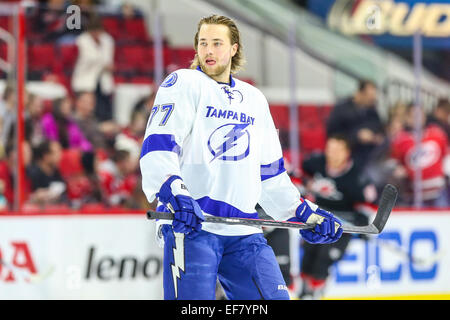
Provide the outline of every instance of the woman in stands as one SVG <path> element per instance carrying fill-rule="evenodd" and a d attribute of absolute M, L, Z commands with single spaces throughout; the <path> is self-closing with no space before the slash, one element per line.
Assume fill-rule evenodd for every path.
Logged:
<path fill-rule="evenodd" d="M 56 100 L 54 103 L 52 112 L 46 113 L 42 118 L 42 126 L 45 137 L 49 140 L 58 141 L 60 142 L 63 149 L 79 149 L 84 152 L 91 151 L 92 147 L 91 143 L 87 140 L 72 116 L 72 101 L 70 97 L 67 97 Z"/>

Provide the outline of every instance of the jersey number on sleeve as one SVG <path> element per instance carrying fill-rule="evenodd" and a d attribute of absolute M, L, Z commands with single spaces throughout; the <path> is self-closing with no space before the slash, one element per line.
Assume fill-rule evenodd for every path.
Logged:
<path fill-rule="evenodd" d="M 149 117 L 148 127 L 150 126 L 154 117 L 159 110 L 164 113 L 164 115 L 160 123 L 159 122 L 159 126 L 165 126 L 174 109 L 174 105 L 172 102 L 171 104 L 157 105 L 154 106 L 151 110 L 150 119 Z"/>

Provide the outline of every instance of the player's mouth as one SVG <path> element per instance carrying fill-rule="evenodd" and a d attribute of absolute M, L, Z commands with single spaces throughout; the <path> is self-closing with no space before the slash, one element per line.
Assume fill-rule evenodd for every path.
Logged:
<path fill-rule="evenodd" d="M 216 64 L 216 61 L 213 59 L 206 59 L 205 63 L 210 66 L 212 66 Z"/>

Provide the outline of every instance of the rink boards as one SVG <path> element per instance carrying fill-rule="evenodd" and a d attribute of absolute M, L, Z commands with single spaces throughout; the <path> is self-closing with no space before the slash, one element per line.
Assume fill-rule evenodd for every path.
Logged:
<path fill-rule="evenodd" d="M 413 211 L 403 211 L 392 214 L 383 232 L 379 235 L 367 241 L 353 238 L 343 259 L 334 266 L 331 271 L 332 276 L 327 284 L 326 297 L 331 298 L 427 299 L 450 299 L 450 212 L 436 211 L 421 212 Z"/>
<path fill-rule="evenodd" d="M 5 262 L 0 267 L 0 299 L 162 299 L 162 252 L 155 240 L 154 224 L 146 220 L 144 214 L 115 214 L 57 215 L 0 216 L 0 259 Z M 353 239 L 344 258 L 332 268 L 326 291 L 326 298 L 402 298 L 450 298 L 450 211 L 431 211 L 423 212 L 399 211 L 392 215 L 383 233 L 377 238 L 367 241 Z M 301 250 L 299 256 L 294 256 L 293 271 L 295 275 L 301 254 Z M 297 237 L 291 243 L 299 243 Z"/>

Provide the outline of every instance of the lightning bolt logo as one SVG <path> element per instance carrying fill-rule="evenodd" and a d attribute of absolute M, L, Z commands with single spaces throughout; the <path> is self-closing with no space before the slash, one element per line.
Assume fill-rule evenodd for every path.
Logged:
<path fill-rule="evenodd" d="M 177 279 L 180 279 L 180 270 L 184 273 L 185 269 L 184 246 L 184 234 L 182 233 L 174 233 L 175 237 L 175 247 L 173 247 L 174 262 L 175 263 L 171 265 L 175 294 L 175 299 L 179 298 L 178 297 L 178 283 Z"/>
<path fill-rule="evenodd" d="M 208 142 L 208 146 L 210 151 L 214 156 L 211 162 L 220 157 L 225 153 L 237 145 L 237 140 L 247 133 L 248 136 L 248 132 L 243 130 L 250 124 L 227 124 L 215 130 L 211 136 Z M 226 140 L 222 144 L 214 149 L 210 145 L 211 141 L 211 137 L 213 136 L 215 132 L 225 126 L 232 126 L 231 130 L 222 138 Z M 243 155 L 238 156 L 226 157 L 227 156 L 222 157 L 222 160 L 232 160 L 236 161 L 245 158 L 249 152 L 249 147 Z"/>

